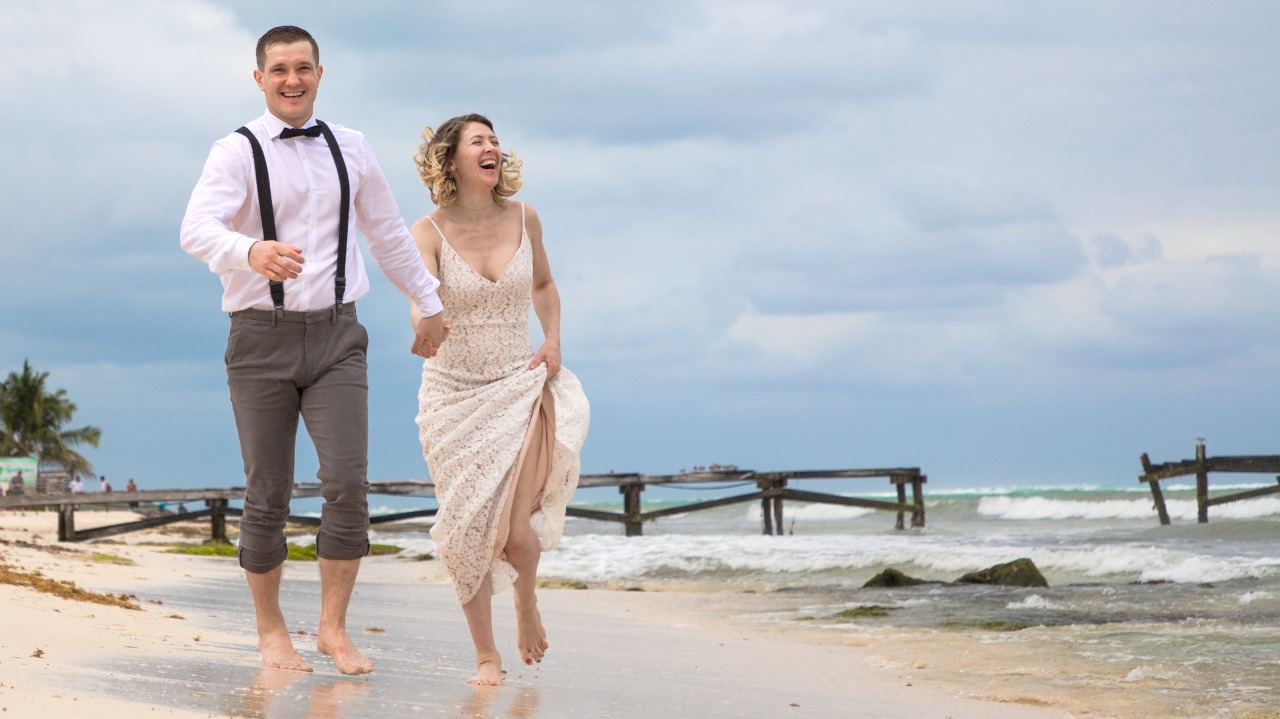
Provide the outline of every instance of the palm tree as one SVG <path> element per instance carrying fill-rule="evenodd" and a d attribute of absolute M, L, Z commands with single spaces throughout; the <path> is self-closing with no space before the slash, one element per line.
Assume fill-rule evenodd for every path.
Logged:
<path fill-rule="evenodd" d="M 72 448 L 85 444 L 98 447 L 101 433 L 99 428 L 88 426 L 76 429 L 62 430 L 63 426 L 70 421 L 77 408 L 75 404 L 67 400 L 65 389 L 59 389 L 51 394 L 45 391 L 45 382 L 49 373 L 33 371 L 28 361 L 24 360 L 22 373 L 12 372 L 0 386 L 0 456 L 37 456 L 42 462 L 58 466 L 72 473 L 93 474 L 92 466 L 86 458 Z"/>

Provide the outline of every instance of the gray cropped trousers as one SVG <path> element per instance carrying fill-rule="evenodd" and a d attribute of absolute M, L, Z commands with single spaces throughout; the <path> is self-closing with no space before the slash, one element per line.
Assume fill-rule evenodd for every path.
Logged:
<path fill-rule="evenodd" d="M 273 320 L 271 311 L 243 310 L 232 313 L 226 355 L 227 376 L 246 476 L 246 497 L 240 525 L 239 562 L 248 572 L 265 573 L 281 565 L 288 554 L 284 531 L 293 487 L 296 437 L 299 417 L 303 420 L 318 454 L 321 491 L 324 501 L 317 538 L 318 557 L 342 560 L 363 558 L 369 551 L 367 489 L 368 426 L 367 333 L 357 319 L 353 303 L 337 311 L 289 312 Z"/>

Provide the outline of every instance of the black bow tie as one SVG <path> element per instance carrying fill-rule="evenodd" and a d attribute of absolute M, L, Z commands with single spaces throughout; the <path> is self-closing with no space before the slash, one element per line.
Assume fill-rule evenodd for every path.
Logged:
<path fill-rule="evenodd" d="M 316 138 L 321 136 L 321 128 L 318 124 L 310 127 L 301 129 L 288 127 L 283 129 L 279 137 L 282 139 L 288 139 L 301 136 Z"/>

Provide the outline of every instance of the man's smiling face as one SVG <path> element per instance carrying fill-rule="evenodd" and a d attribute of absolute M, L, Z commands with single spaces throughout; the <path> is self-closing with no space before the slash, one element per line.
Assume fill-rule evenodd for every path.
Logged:
<path fill-rule="evenodd" d="M 311 44 L 305 40 L 286 44 L 276 44 L 266 48 L 264 67 L 254 71 L 254 77 L 259 87 L 264 93 L 268 110 L 279 119 L 293 127 L 301 127 L 313 114 L 314 102 L 323 69 L 316 61 Z"/>

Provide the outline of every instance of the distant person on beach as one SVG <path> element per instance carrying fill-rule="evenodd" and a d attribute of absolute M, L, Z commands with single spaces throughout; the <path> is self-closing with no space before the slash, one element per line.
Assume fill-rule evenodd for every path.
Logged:
<path fill-rule="evenodd" d="M 20 496 L 25 494 L 25 479 L 23 475 L 23 470 L 19 469 L 10 479 L 7 494 L 9 496 Z"/>
<path fill-rule="evenodd" d="M 477 671 L 470 684 L 500 685 L 503 669 L 492 631 L 492 594 L 513 585 L 520 659 L 526 664 L 540 662 L 549 645 L 536 602 L 537 569 L 541 552 L 557 545 L 563 530 L 566 504 L 573 494 L 579 477 L 579 454 L 589 422 L 589 405 L 577 377 L 561 366 L 559 297 L 544 248 L 540 221 L 534 207 L 508 199 L 520 188 L 520 161 L 502 152 L 490 121 L 477 114 L 450 119 L 434 131 L 428 126 L 415 163 L 437 209 L 411 227 L 426 268 L 441 279 L 440 293 L 454 337 L 434 357 L 424 361 L 417 422 L 439 505 L 431 533 L 463 609 L 477 654 Z M 529 339 L 528 320 L 531 305 L 541 323 L 545 341 L 535 352 Z"/>
<path fill-rule="evenodd" d="M 83 482 L 79 475 L 74 475 L 68 484 L 67 488 L 70 493 L 84 493 L 84 487 Z"/>
<path fill-rule="evenodd" d="M 104 493 L 111 493 L 113 490 L 111 486 L 105 477 L 106 476 L 100 476 L 100 491 Z"/>
<path fill-rule="evenodd" d="M 287 549 L 284 531 L 292 491 L 297 424 L 300 415 L 317 451 L 324 504 L 316 539 L 321 581 L 321 613 L 316 646 L 345 674 L 368 674 L 374 666 L 355 646 L 346 628 L 346 614 L 362 558 L 369 553 L 367 492 L 368 424 L 367 333 L 356 316 L 356 302 L 367 294 L 371 284 L 353 233 L 362 232 L 381 271 L 421 312 L 410 351 L 424 358 L 434 355 L 447 336 L 435 279 L 422 264 L 395 200 L 365 137 L 355 130 L 317 120 L 312 112 L 323 72 L 315 39 L 302 28 L 283 26 L 271 29 L 257 41 L 254 79 L 265 98 L 266 112 L 215 143 L 191 197 L 181 228 L 181 246 L 217 274 L 223 284 L 222 310 L 231 314 L 226 355 L 227 377 L 246 475 L 246 500 L 240 524 L 239 558 L 254 600 L 262 661 L 268 667 L 312 671 L 295 649 L 278 598 Z"/>
<path fill-rule="evenodd" d="M 130 478 L 127 483 L 125 490 L 126 492 L 133 493 L 138 491 L 138 487 L 133 478 Z M 128 505 L 131 510 L 138 510 L 138 502 L 132 500 Z"/>

